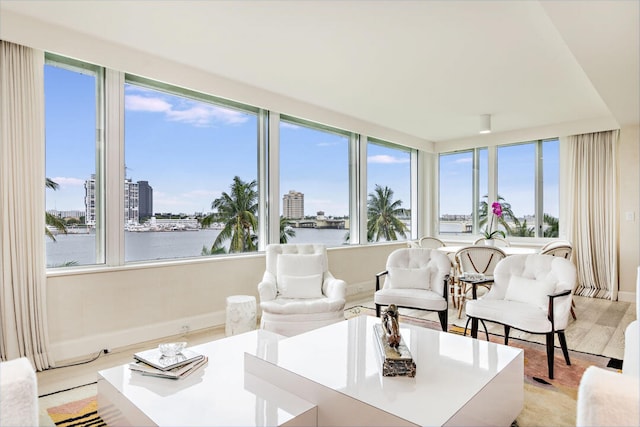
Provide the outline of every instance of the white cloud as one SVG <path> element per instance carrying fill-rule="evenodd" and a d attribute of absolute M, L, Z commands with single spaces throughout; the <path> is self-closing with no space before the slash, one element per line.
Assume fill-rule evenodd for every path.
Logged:
<path fill-rule="evenodd" d="M 129 110 L 135 111 L 158 112 L 166 112 L 171 110 L 172 106 L 167 102 L 160 98 L 154 97 L 145 97 L 138 95 L 127 95 L 125 98 L 125 108 Z"/>
<path fill-rule="evenodd" d="M 282 121 L 280 123 L 281 128 L 295 130 L 302 128 L 299 126 L 288 122 Z"/>
<path fill-rule="evenodd" d="M 59 186 L 63 188 L 68 187 L 74 187 L 83 186 L 86 180 L 77 178 L 71 177 L 55 177 L 50 179 L 59 185 Z"/>
<path fill-rule="evenodd" d="M 145 96 L 133 94 L 127 94 L 125 97 L 125 106 L 127 110 L 134 111 L 164 113 L 167 120 L 191 124 L 198 126 L 209 126 L 215 123 L 232 124 L 230 125 L 245 123 L 248 119 L 247 114 L 235 110 L 190 100 L 181 99 L 180 108 L 172 104 L 165 98 L 158 96 Z M 186 108 L 182 108 L 183 104 Z"/>
<path fill-rule="evenodd" d="M 465 164 L 472 163 L 473 159 L 470 157 L 465 157 L 457 159 L 453 162 L 456 164 Z"/>
<path fill-rule="evenodd" d="M 409 163 L 411 159 L 405 158 L 400 158 L 388 155 L 376 155 L 368 157 L 368 162 L 372 163 L 383 164 L 396 164 Z"/>

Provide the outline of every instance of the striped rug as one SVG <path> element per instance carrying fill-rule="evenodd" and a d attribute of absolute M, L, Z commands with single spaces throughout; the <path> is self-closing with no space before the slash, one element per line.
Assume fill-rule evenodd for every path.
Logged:
<path fill-rule="evenodd" d="M 80 400 L 67 403 L 47 409 L 47 412 L 56 426 L 67 427 L 95 427 L 106 426 L 106 423 L 97 415 L 97 401 L 96 396 L 92 396 Z"/>

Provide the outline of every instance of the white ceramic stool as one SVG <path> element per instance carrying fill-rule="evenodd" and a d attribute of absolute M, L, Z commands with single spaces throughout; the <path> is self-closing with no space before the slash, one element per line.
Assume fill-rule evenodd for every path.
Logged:
<path fill-rule="evenodd" d="M 256 329 L 256 299 L 254 296 L 242 295 L 234 295 L 226 298 L 226 319 L 225 334 L 228 336 L 250 331 Z"/>

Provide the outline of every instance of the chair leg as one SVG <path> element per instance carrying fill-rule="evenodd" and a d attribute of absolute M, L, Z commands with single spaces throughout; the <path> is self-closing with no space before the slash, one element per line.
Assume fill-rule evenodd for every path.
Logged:
<path fill-rule="evenodd" d="M 572 299 L 570 312 L 574 320 L 578 320 L 577 319 L 574 309 L 575 305 L 575 303 Z"/>
<path fill-rule="evenodd" d="M 448 309 L 443 310 L 445 311 L 439 311 L 438 314 L 442 329 L 443 333 L 448 331 Z"/>
<path fill-rule="evenodd" d="M 478 319 L 476 318 L 471 318 L 471 337 L 477 339 L 478 331 Z"/>
<path fill-rule="evenodd" d="M 480 322 L 482 323 L 485 333 L 487 342 L 488 341 L 489 341 L 488 329 L 484 320 L 480 320 Z"/>
<path fill-rule="evenodd" d="M 510 330 L 510 326 L 506 325 L 504 325 L 504 344 L 507 345 L 508 345 L 509 336 Z"/>
<path fill-rule="evenodd" d="M 554 371 L 553 367 L 554 361 L 554 335 L 553 331 L 546 334 L 546 343 L 547 357 L 549 376 L 550 380 L 554 378 Z"/>
<path fill-rule="evenodd" d="M 467 322 L 466 320 L 463 336 L 466 336 L 466 334 L 468 327 L 469 323 L 471 319 L 470 317 L 467 317 Z"/>
<path fill-rule="evenodd" d="M 564 331 L 559 331 L 557 332 L 560 344 L 562 349 L 566 364 L 571 365 L 565 336 Z"/>
<path fill-rule="evenodd" d="M 382 307 L 378 304 L 376 304 L 376 317 L 378 317 L 379 319 L 380 315 L 380 307 Z"/>

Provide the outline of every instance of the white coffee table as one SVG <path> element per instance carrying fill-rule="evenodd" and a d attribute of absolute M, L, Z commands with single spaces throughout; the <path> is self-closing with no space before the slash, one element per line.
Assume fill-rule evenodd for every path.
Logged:
<path fill-rule="evenodd" d="M 261 330 L 249 332 L 193 347 L 209 356 L 208 365 L 188 378 L 176 381 L 143 376 L 130 372 L 126 365 L 100 371 L 98 375 L 98 413 L 109 425 L 208 426 L 317 426 L 510 425 L 523 408 L 523 350 L 401 323 L 401 333 L 417 364 L 416 377 L 382 377 L 381 363 L 373 336 L 373 325 L 381 321 L 372 316 L 361 316 L 288 338 Z"/>
<path fill-rule="evenodd" d="M 277 342 L 277 358 L 249 355 L 245 357 L 245 371 L 261 376 L 268 382 L 285 389 L 306 400 L 318 404 L 318 426 L 416 425 L 429 426 L 452 425 L 495 426 L 510 426 L 523 408 L 524 393 L 523 380 L 524 362 L 522 350 L 484 341 L 414 326 L 401 324 L 401 334 L 412 354 L 417 366 L 416 377 L 381 377 L 381 362 L 373 335 L 373 325 L 381 321 L 368 315 L 355 318 Z"/>
<path fill-rule="evenodd" d="M 262 379 L 244 371 L 244 353 L 266 355 L 277 350 L 277 341 L 285 337 L 262 330 L 256 330 L 200 345 L 190 347 L 209 356 L 208 364 L 187 378 L 176 380 L 142 376 L 129 370 L 126 364 L 98 372 L 98 413 L 109 426 L 196 426 L 307 426 L 316 424 L 316 409 L 314 405 L 268 383 Z"/>

